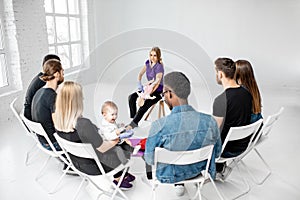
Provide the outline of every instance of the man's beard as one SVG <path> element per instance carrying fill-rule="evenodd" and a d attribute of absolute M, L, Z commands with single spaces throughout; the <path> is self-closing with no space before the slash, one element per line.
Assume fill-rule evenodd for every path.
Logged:
<path fill-rule="evenodd" d="M 173 108 L 173 107 L 168 101 L 164 100 L 165 104 L 166 103 L 170 110 L 174 109 Z"/>

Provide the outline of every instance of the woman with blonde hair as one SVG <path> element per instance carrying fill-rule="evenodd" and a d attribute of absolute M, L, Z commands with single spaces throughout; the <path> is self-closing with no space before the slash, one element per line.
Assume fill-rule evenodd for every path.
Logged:
<path fill-rule="evenodd" d="M 83 143 L 90 143 L 93 147 L 105 171 L 108 172 L 123 164 L 127 163 L 130 156 L 124 154 L 123 150 L 117 146 L 119 139 L 108 141 L 104 141 L 98 132 L 98 128 L 89 119 L 82 117 L 83 109 L 83 97 L 82 88 L 80 84 L 70 81 L 66 81 L 58 91 L 55 107 L 55 112 L 53 115 L 53 119 L 57 134 L 61 137 L 72 142 Z M 71 158 L 76 168 L 85 173 L 92 175 L 99 175 L 101 173 L 95 161 L 90 159 L 83 159 L 70 155 Z M 130 189 L 133 185 L 124 179 L 119 187 L 122 189 Z M 115 178 L 114 182 L 116 185 L 123 172 L 119 172 L 113 176 Z"/>
<path fill-rule="evenodd" d="M 262 110 L 262 102 L 260 92 L 257 85 L 255 78 L 253 69 L 249 61 L 245 60 L 237 60 L 235 63 L 236 66 L 235 79 L 237 83 L 238 84 L 244 87 L 251 93 L 252 97 L 252 111 L 250 123 L 252 123 L 262 118 L 261 112 Z"/>

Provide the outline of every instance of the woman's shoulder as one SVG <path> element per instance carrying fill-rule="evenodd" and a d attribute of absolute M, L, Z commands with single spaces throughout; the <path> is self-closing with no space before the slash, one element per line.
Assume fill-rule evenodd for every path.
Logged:
<path fill-rule="evenodd" d="M 90 119 L 83 117 L 79 117 L 77 120 L 77 126 L 82 126 L 89 125 L 93 124 Z"/>

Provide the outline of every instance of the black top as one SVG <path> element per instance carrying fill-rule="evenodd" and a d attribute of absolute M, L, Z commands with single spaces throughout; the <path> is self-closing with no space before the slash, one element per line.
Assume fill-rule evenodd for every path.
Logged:
<path fill-rule="evenodd" d="M 67 133 L 65 132 L 57 131 L 58 135 L 67 140 L 80 143 L 90 143 L 93 147 L 103 167 L 106 172 L 110 171 L 118 166 L 122 163 L 124 164 L 129 160 L 125 155 L 123 150 L 118 146 L 113 147 L 106 152 L 102 153 L 97 149 L 101 146 L 103 142 L 102 138 L 98 132 L 98 128 L 88 119 L 80 117 L 77 121 L 75 131 Z M 80 158 L 72 155 L 71 159 L 75 166 L 80 170 L 91 175 L 96 175 L 101 173 L 96 164 L 94 160 Z"/>
<path fill-rule="evenodd" d="M 29 86 L 28 87 L 25 98 L 24 109 L 24 115 L 27 119 L 32 120 L 31 111 L 31 106 L 33 98 L 36 92 L 47 83 L 43 81 L 39 78 L 39 77 L 44 74 L 41 72 L 35 76 L 32 80 Z"/>
<path fill-rule="evenodd" d="M 53 135 L 55 131 L 55 130 L 52 118 L 52 113 L 54 112 L 54 108 L 56 97 L 56 93 L 53 89 L 49 88 L 40 88 L 33 97 L 31 111 L 32 117 L 32 121 L 38 122 L 42 125 L 46 132 L 51 142 L 56 142 L 56 141 Z M 43 144 L 47 144 L 49 142 L 46 142 L 45 138 L 39 135 L 39 139 Z"/>
<path fill-rule="evenodd" d="M 242 126 L 250 124 L 250 120 L 252 105 L 252 97 L 250 93 L 246 89 L 242 87 L 236 88 L 227 88 L 225 91 L 215 98 L 213 106 L 213 115 L 217 117 L 223 117 L 223 122 L 220 128 L 221 132 L 221 139 L 223 143 L 229 131 L 230 127 L 235 127 Z M 245 150 L 249 141 L 251 136 L 248 137 L 248 138 L 240 140 L 232 141 L 227 144 L 224 151 L 228 152 L 241 152 Z"/>

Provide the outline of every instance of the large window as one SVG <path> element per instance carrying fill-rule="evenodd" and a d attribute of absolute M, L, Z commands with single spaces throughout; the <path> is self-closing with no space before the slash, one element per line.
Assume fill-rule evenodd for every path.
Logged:
<path fill-rule="evenodd" d="M 59 55 L 62 61 L 62 63 L 65 69 L 68 69 L 68 71 L 72 71 L 72 69 L 78 69 L 78 67 L 82 65 L 83 59 L 83 39 L 82 24 L 81 1 L 79 0 L 45 0 L 45 4 L 46 18 L 48 37 L 49 47 L 49 52 L 54 53 Z"/>

